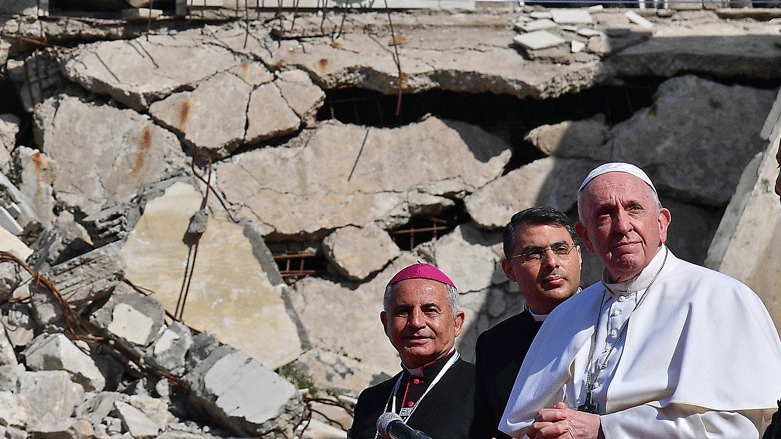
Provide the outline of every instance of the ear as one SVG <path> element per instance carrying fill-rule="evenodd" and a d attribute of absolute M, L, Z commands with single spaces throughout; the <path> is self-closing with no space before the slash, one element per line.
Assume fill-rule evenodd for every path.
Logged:
<path fill-rule="evenodd" d="M 665 243 L 667 240 L 667 233 L 668 227 L 671 221 L 671 214 L 669 210 L 665 208 L 662 208 L 659 213 L 660 240 L 661 243 Z"/>
<path fill-rule="evenodd" d="M 587 229 L 582 223 L 578 221 L 575 225 L 575 230 L 577 235 L 579 236 L 586 246 L 589 252 L 594 253 L 595 249 L 588 236 Z"/>
<path fill-rule="evenodd" d="M 458 311 L 454 317 L 454 321 L 455 337 L 458 337 L 462 329 L 463 324 L 465 320 L 465 313 L 462 311 Z"/>
<path fill-rule="evenodd" d="M 506 276 L 510 282 L 517 282 L 516 279 L 513 269 L 511 261 L 508 259 L 503 259 L 501 262 L 502 268 Z"/>
<path fill-rule="evenodd" d="M 380 314 L 380 319 L 382 323 L 383 327 L 383 330 L 387 336 L 388 333 L 388 325 L 387 327 L 388 319 L 387 312 L 383 311 Z"/>

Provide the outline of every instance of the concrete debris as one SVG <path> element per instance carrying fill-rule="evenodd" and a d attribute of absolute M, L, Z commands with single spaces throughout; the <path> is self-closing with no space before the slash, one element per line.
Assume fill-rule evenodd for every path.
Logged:
<path fill-rule="evenodd" d="M 385 231 L 377 225 L 372 225 L 362 228 L 351 226 L 338 229 L 323 240 L 323 248 L 326 258 L 333 263 L 339 272 L 350 279 L 356 281 L 361 281 L 381 269 L 400 254 L 400 249 Z"/>
<path fill-rule="evenodd" d="M 742 171 L 754 155 L 766 148 L 767 144 L 758 136 L 775 99 L 776 91 L 752 88 L 739 85 L 727 86 L 691 75 L 666 80 L 657 90 L 653 105 L 637 112 L 630 119 L 611 128 L 611 142 L 612 158 L 631 162 L 646 169 L 657 187 L 664 187 L 666 192 L 682 201 L 692 201 L 697 204 L 725 207 L 734 192 Z M 747 105 L 758 110 L 746 112 Z"/>
<path fill-rule="evenodd" d="M 522 47 L 529 50 L 539 50 L 557 46 L 565 43 L 567 41 L 557 35 L 545 30 L 537 30 L 529 33 L 517 35 L 513 40 L 516 43 Z"/>
<path fill-rule="evenodd" d="M 649 29 L 653 27 L 653 23 L 648 20 L 637 13 L 633 11 L 626 11 L 625 15 L 631 22 L 639 25 L 644 28 Z"/>
<path fill-rule="evenodd" d="M 119 109 L 112 106 L 84 102 L 74 97 L 61 97 L 47 100 L 36 108 L 34 115 L 36 122 L 36 141 L 49 159 L 57 163 L 53 188 L 61 202 L 74 206 L 87 215 L 97 213 L 106 203 L 119 201 L 135 193 L 141 185 L 159 179 L 161 175 L 185 169 L 181 144 L 172 133 L 155 124 L 149 117 L 128 109 Z M 84 170 L 84 163 L 94 163 L 93 167 Z"/>
<path fill-rule="evenodd" d="M 606 162 L 610 160 L 610 150 L 604 146 L 609 139 L 609 128 L 604 121 L 604 115 L 599 115 L 591 119 L 579 121 L 567 121 L 552 125 L 542 125 L 532 130 L 523 139 L 530 142 L 546 155 L 564 158 L 588 158 L 592 160 Z"/>
<path fill-rule="evenodd" d="M 183 267 L 191 260 L 196 243 L 187 233 L 191 216 L 201 208 L 203 196 L 192 182 L 174 181 L 162 192 L 147 201 L 144 212 L 126 242 L 121 243 L 123 259 L 128 263 L 126 276 L 138 286 L 154 291 L 154 298 L 173 314 L 179 308 L 184 321 L 197 330 L 211 332 L 223 342 L 247 352 L 267 367 L 275 369 L 295 359 L 302 350 L 295 318 L 287 312 L 283 298 L 284 286 L 272 284 L 268 269 L 264 267 L 263 257 L 265 244 L 249 227 L 233 222 L 219 203 L 213 202 L 207 208 L 210 213 L 210 224 L 198 241 L 195 276 L 190 283 L 191 290 L 184 303 Z M 156 338 L 159 326 L 147 335 Z"/>
<path fill-rule="evenodd" d="M 297 425 L 303 415 L 302 410 L 294 408 L 300 396 L 292 384 L 264 367 L 244 352 L 224 346 L 216 349 L 184 377 L 184 381 L 189 385 L 197 401 L 203 405 L 203 409 L 224 422 L 235 434 L 242 436 L 256 436 L 277 429 L 283 433 L 292 432 L 292 426 Z"/>
<path fill-rule="evenodd" d="M 248 125 L 245 138 L 248 143 L 254 143 L 294 133 L 300 124 L 300 119 L 283 97 L 279 88 L 272 83 L 262 85 L 254 90 L 252 92 L 247 110 Z"/>
<path fill-rule="evenodd" d="M 123 431 L 127 431 L 131 437 L 142 439 L 156 437 L 159 432 L 159 428 L 157 424 L 150 419 L 140 410 L 134 407 L 129 404 L 118 401 L 113 404 L 122 423 Z"/>
<path fill-rule="evenodd" d="M 583 179 L 599 162 L 588 159 L 570 159 L 547 157 L 530 163 L 510 172 L 485 186 L 465 199 L 466 209 L 477 224 L 484 228 L 495 229 L 504 227 L 515 212 L 538 205 L 547 205 L 564 212 L 568 211 L 574 207 L 576 201 L 574 195 Z M 516 191 L 520 187 L 524 187 L 523 193 Z"/>
<path fill-rule="evenodd" d="M 66 300 L 77 313 L 82 311 L 93 301 L 106 297 L 123 279 L 125 271 L 125 263 L 119 252 L 118 245 L 108 245 L 56 265 L 41 273 L 49 279 L 58 290 L 61 297 Z M 63 317 L 63 311 L 59 300 L 47 286 L 41 283 L 32 283 L 30 287 L 34 315 L 38 325 L 49 325 L 59 322 Z"/>
<path fill-rule="evenodd" d="M 230 73 L 224 72 L 215 75 L 198 84 L 194 91 L 176 93 L 149 106 L 149 112 L 157 121 L 183 137 L 186 144 L 197 150 L 204 150 L 219 158 L 226 157 L 242 143 L 247 121 L 246 110 L 251 90 L 251 86 L 238 77 Z M 220 124 L 205 123 L 214 113 L 223 115 Z"/>
<path fill-rule="evenodd" d="M 550 11 L 553 21 L 559 24 L 589 24 L 593 22 L 590 12 L 586 9 L 580 9 L 575 8 L 571 9 L 551 9 Z"/>
<path fill-rule="evenodd" d="M 146 110 L 150 104 L 167 96 L 185 86 L 193 86 L 218 72 L 241 64 L 242 60 L 227 48 L 212 39 L 207 39 L 209 44 L 198 36 L 202 33 L 197 30 L 189 30 L 177 35 L 153 35 L 128 41 L 122 40 L 84 45 L 75 50 L 63 63 L 62 68 L 67 78 L 94 92 L 109 95 L 131 108 L 140 111 Z"/>
<path fill-rule="evenodd" d="M 81 384 L 85 391 L 102 391 L 105 385 L 105 379 L 98 368 L 88 354 L 84 352 L 62 333 L 54 334 L 41 334 L 30 343 L 22 353 L 25 358 L 25 364 L 31 371 L 50 370 L 62 370 L 68 372 L 73 382 Z"/>
<path fill-rule="evenodd" d="M 551 20 L 546 18 L 524 23 L 518 27 L 525 32 L 531 32 L 535 31 L 548 29 L 553 28 L 557 26 L 557 24 Z"/>
<path fill-rule="evenodd" d="M 217 185 L 230 203 L 235 204 L 236 214 L 251 221 L 259 221 L 267 229 L 264 234 L 274 233 L 285 236 L 293 236 L 302 232 L 317 235 L 344 226 L 392 219 L 395 223 L 383 227 L 390 228 L 407 222 L 413 209 L 408 194 L 422 188 L 437 190 L 434 183 L 450 182 L 446 193 L 437 192 L 430 195 L 450 197 L 461 197 L 499 176 L 510 157 L 509 144 L 479 129 L 430 117 L 421 122 L 396 129 L 382 129 L 366 128 L 334 122 L 322 125 L 304 145 L 270 149 L 260 149 L 237 155 L 219 165 L 216 172 Z M 441 157 L 440 163 L 430 162 L 429 157 Z M 302 179 L 287 179 L 288 175 L 301 175 Z M 388 166 L 388 163 L 405 163 L 402 167 Z"/>
<path fill-rule="evenodd" d="M 165 439 L 207 439 L 232 436 L 339 438 L 352 420 L 345 409 L 312 401 L 326 398 L 349 407 L 360 390 L 398 372 L 398 359 L 378 321 L 386 281 L 399 269 L 417 261 L 435 263 L 454 279 L 468 318 L 457 348 L 469 360 L 478 333 L 524 308 L 523 297 L 501 272 L 501 229 L 516 211 L 544 203 L 576 217 L 575 191 L 588 170 L 606 161 L 627 160 L 649 172 L 674 219 L 666 242 L 679 257 L 717 268 L 753 286 L 780 322 L 779 269 L 763 262 L 781 257 L 781 209 L 772 190 L 774 156 L 781 134 L 781 99 L 772 87 L 724 84 L 776 83 L 781 74 L 777 21 L 764 22 L 709 10 L 600 8 L 555 9 L 512 5 L 508 11 L 393 13 L 393 35 L 384 12 L 315 15 L 256 11 L 258 16 L 223 22 L 169 19 L 143 23 L 97 19 L 38 20 L 33 16 L 7 16 L 0 25 L 0 59 L 20 98 L 0 115 L 0 251 L 0 361 L 0 436 L 12 438 L 158 437 Z M 410 94 L 426 92 L 487 93 L 544 100 L 631 81 L 648 78 L 648 102 L 628 116 L 607 111 L 524 128 L 484 126 L 450 119 L 460 108 L 398 124 L 383 107 L 375 124 L 357 100 L 354 111 L 363 125 L 339 121 L 336 94 L 358 88 L 393 97 L 403 91 L 402 113 Z M 397 228 L 420 229 L 418 221 L 437 219 L 437 237 L 394 243 Z M 599 280 L 603 263 L 584 250 L 582 285 Z M 213 160 L 193 175 L 197 152 Z M 11 2 L 25 13 L 34 2 Z M 292 258 L 288 267 L 270 251 Z M 149 11 L 134 9 L 130 16 L 140 18 Z"/>

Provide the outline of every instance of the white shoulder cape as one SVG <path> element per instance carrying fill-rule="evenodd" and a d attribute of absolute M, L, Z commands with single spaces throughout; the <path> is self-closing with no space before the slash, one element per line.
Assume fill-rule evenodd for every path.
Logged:
<path fill-rule="evenodd" d="M 606 414 L 643 404 L 659 408 L 672 404 L 685 404 L 716 411 L 765 410 L 767 420 L 777 408 L 776 401 L 781 395 L 781 343 L 773 322 L 759 297 L 745 285 L 725 275 L 678 259 L 670 253 L 664 268 L 629 322 L 624 350 L 607 393 Z M 598 282 L 562 303 L 549 315 L 531 346 L 517 378 L 498 429 L 518 438 L 531 423 L 540 409 L 552 407 L 561 400 L 574 409 L 583 399 L 586 366 L 604 286 Z"/>

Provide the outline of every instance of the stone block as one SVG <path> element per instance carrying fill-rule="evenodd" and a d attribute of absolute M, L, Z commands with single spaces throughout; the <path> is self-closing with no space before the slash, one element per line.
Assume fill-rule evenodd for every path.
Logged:
<path fill-rule="evenodd" d="M 513 39 L 514 42 L 528 50 L 538 50 L 557 46 L 565 43 L 566 42 L 563 38 L 556 34 L 554 34 L 545 30 L 540 30 L 532 32 L 518 35 Z"/>
<path fill-rule="evenodd" d="M 279 89 L 284 99 L 306 126 L 315 127 L 315 116 L 323 104 L 326 96 L 324 91 L 317 85 L 312 80 L 307 72 L 295 69 L 297 70 L 287 70 L 279 73 L 278 78 L 274 83 Z"/>
<path fill-rule="evenodd" d="M 142 439 L 157 437 L 159 430 L 158 425 L 148 417 L 140 410 L 128 404 L 119 401 L 115 401 L 114 406 L 122 422 L 123 431 L 129 433 L 131 437 Z"/>
<path fill-rule="evenodd" d="M 10 212 L 12 216 L 25 230 L 32 231 L 37 231 L 45 222 L 37 213 L 37 209 L 34 208 L 32 200 L 29 199 L 25 192 L 16 187 L 4 174 L 0 173 L 0 190 L 3 191 L 5 204 L 3 207 Z M 25 147 L 20 147 L 16 149 L 22 149 Z"/>
<path fill-rule="evenodd" d="M 596 36 L 606 36 L 606 33 L 602 31 L 594 29 L 588 28 L 580 28 L 577 30 L 577 34 L 588 38 Z"/>
<path fill-rule="evenodd" d="M 105 379 L 89 354 L 84 352 L 62 333 L 42 334 L 34 339 L 31 344 L 27 346 L 23 353 L 27 367 L 32 371 L 51 370 L 63 370 L 69 374 L 73 382 L 80 384 L 87 391 L 102 391 L 105 385 Z"/>
<path fill-rule="evenodd" d="M 20 129 L 21 119 L 15 115 L 5 113 L 7 114 L 0 114 L 0 149 L 4 149 L 8 153 L 12 152 L 16 144 L 16 137 Z"/>
<path fill-rule="evenodd" d="M 35 323 L 32 310 L 27 304 L 21 303 L 8 304 L 4 309 L 4 312 L 0 319 L 10 342 L 15 347 L 25 346 L 34 338 L 35 330 Z"/>
<path fill-rule="evenodd" d="M 114 411 L 116 402 L 122 402 L 129 403 L 130 399 L 129 395 L 123 393 L 103 391 L 94 394 L 84 399 L 75 409 L 75 416 L 80 419 L 89 419 L 93 425 L 98 425 Z"/>
<path fill-rule="evenodd" d="M 553 21 L 549 19 L 541 19 L 525 23 L 520 26 L 520 29 L 526 32 L 533 32 L 533 31 L 549 29 L 557 27 L 557 24 Z"/>
<path fill-rule="evenodd" d="M 303 411 L 296 388 L 277 374 L 267 369 L 244 352 L 225 346 L 218 348 L 203 362 L 197 366 L 184 377 L 184 381 L 189 385 L 195 397 L 199 399 L 204 409 L 221 422 L 235 434 L 246 436 L 254 436 L 270 430 L 274 425 L 288 431 L 294 423 L 293 419 L 300 419 Z M 259 394 L 265 397 L 258 398 Z"/>
<path fill-rule="evenodd" d="M 137 292 L 131 287 L 123 283 L 118 285 L 109 299 L 102 307 L 91 314 L 90 322 L 103 330 L 113 339 L 118 340 L 129 348 L 138 353 L 145 349 L 155 340 L 164 324 L 165 312 L 163 305 L 154 298 Z"/>
<path fill-rule="evenodd" d="M 33 253 L 33 250 L 31 249 L 14 234 L 8 231 L 4 228 L 0 228 L 0 246 L 3 250 L 12 254 L 20 259 L 25 260 Z"/>
<path fill-rule="evenodd" d="M 75 221 L 71 213 L 64 210 L 53 224 L 49 226 L 42 232 L 31 246 L 36 254 L 27 261 L 37 272 L 45 272 L 53 266 L 82 255 L 95 248 L 85 228 Z"/>
<path fill-rule="evenodd" d="M 140 20 L 157 19 L 163 16 L 163 11 L 159 9 L 139 8 L 129 8 L 121 10 L 121 18 L 128 20 Z"/>
<path fill-rule="evenodd" d="M 274 82 L 260 86 L 252 92 L 249 105 L 247 109 L 248 125 L 245 139 L 246 143 L 255 143 L 295 132 L 301 124 L 300 119 L 283 97 L 279 88 Z"/>
<path fill-rule="evenodd" d="M 625 15 L 629 21 L 642 27 L 648 29 L 652 28 L 654 26 L 653 23 L 639 14 L 633 11 L 626 11 Z"/>
<path fill-rule="evenodd" d="M 574 8 L 572 9 L 551 9 L 552 20 L 559 24 L 588 24 L 592 23 L 591 13 L 586 9 L 578 9 Z"/>
<path fill-rule="evenodd" d="M 9 426 L 23 428 L 27 427 L 27 423 L 35 419 L 31 418 L 32 412 L 30 405 L 26 398 L 19 394 L 6 391 L 0 391 L 0 423 L 4 426 Z"/>
<path fill-rule="evenodd" d="M 590 170 L 597 166 L 600 162 L 587 159 L 563 159 L 548 157 L 539 159 L 510 172 L 465 198 L 465 204 L 467 211 L 477 224 L 485 228 L 496 229 L 504 227 L 515 212 L 538 205 L 547 205 L 565 213 L 576 206 L 576 192 L 580 184 Z M 523 187 L 523 192 L 517 189 Z"/>
<path fill-rule="evenodd" d="M 150 104 L 184 88 L 192 88 L 201 81 L 242 63 L 241 59 L 230 50 L 196 29 L 191 29 L 172 35 L 165 34 L 144 36 L 135 39 L 104 42 L 79 46 L 63 63 L 63 71 L 68 78 L 94 93 L 107 94 L 137 111 L 146 111 Z M 219 106 L 236 104 L 222 95 L 210 104 Z M 214 45 L 205 42 L 214 41 Z"/>
<path fill-rule="evenodd" d="M 680 201 L 712 206 L 726 206 L 734 192 L 743 170 L 751 159 L 767 146 L 759 135 L 777 94 L 775 90 L 766 90 L 737 85 L 725 85 L 691 75 L 671 78 L 659 85 L 651 106 L 637 112 L 629 119 L 613 126 L 610 131 L 611 136 L 612 160 L 631 162 L 646 170 L 661 194 L 674 197 Z"/>
<path fill-rule="evenodd" d="M 69 373 L 64 371 L 40 371 L 36 372 L 25 372 L 20 376 L 19 393 L 28 401 L 31 413 L 34 419 L 41 420 L 45 418 L 52 419 L 58 419 L 69 418 L 73 413 L 76 404 L 82 400 L 84 393 L 82 386 L 71 381 Z"/>
<path fill-rule="evenodd" d="M 176 376 L 180 376 L 184 374 L 185 370 L 185 361 L 186 355 L 193 343 L 193 338 L 190 328 L 178 322 L 174 322 L 162 331 L 161 331 L 151 350 L 152 354 L 150 359 L 147 352 L 150 363 L 157 365 L 162 369 Z"/>
<path fill-rule="evenodd" d="M 552 125 L 542 125 L 532 130 L 525 136 L 524 140 L 531 143 L 545 154 L 563 158 L 580 158 L 587 157 L 596 161 L 610 161 L 610 150 L 604 146 L 609 139 L 608 127 L 604 122 L 604 117 L 595 117 L 595 118 L 579 121 L 567 121 Z"/>
<path fill-rule="evenodd" d="M 282 288 L 272 284 L 256 253 L 263 240 L 229 218 L 219 204 L 209 207 L 210 225 L 200 239 L 195 272 L 189 295 L 182 306 L 182 268 L 191 256 L 193 242 L 183 240 L 191 216 L 200 209 L 203 196 L 195 187 L 179 181 L 166 189 L 163 195 L 148 201 L 143 215 L 122 250 L 128 261 L 127 277 L 137 285 L 155 290 L 155 298 L 173 314 L 178 304 L 183 308 L 182 321 L 192 328 L 212 333 L 222 342 L 243 350 L 270 368 L 276 368 L 293 360 L 300 354 L 301 344 L 295 323 L 287 312 L 282 296 Z M 240 276 L 226 276 L 225 273 L 241 273 Z"/>
<path fill-rule="evenodd" d="M 460 225 L 452 232 L 432 242 L 422 245 L 431 247 L 436 266 L 449 275 L 461 294 L 480 291 L 491 286 L 496 263 L 502 257 L 491 248 L 501 242 L 501 231 L 494 232 L 481 230 L 472 223 L 466 223 Z"/>
<path fill-rule="evenodd" d="M 136 194 L 141 186 L 187 168 L 181 145 L 175 134 L 154 123 L 150 117 L 129 109 L 121 109 L 111 106 L 84 102 L 75 97 L 61 96 L 48 100 L 37 107 L 34 116 L 36 123 L 36 138 L 46 156 L 58 165 L 53 187 L 59 201 L 80 210 L 87 216 L 100 211 L 105 205 L 114 203 Z M 91 164 L 90 169 L 84 169 L 85 162 Z M 128 65 L 132 60 L 122 61 Z"/>
<path fill-rule="evenodd" d="M 19 224 L 14 218 L 4 207 L 0 206 L 0 227 L 4 228 L 7 231 L 15 235 L 19 235 L 23 232 L 23 228 Z"/>
<path fill-rule="evenodd" d="M 5 365 L 13 366 L 19 363 L 18 362 L 14 348 L 13 344 L 11 343 L 4 330 L 0 330 L 0 366 Z"/>
<path fill-rule="evenodd" d="M 121 281 L 124 277 L 125 269 L 125 263 L 119 248 L 116 244 L 110 244 L 54 266 L 42 273 L 46 277 L 51 280 L 62 296 L 77 313 L 93 301 L 107 296 Z M 37 321 L 45 325 L 53 323 L 62 317 L 62 310 L 59 303 L 55 300 L 52 293 L 42 283 L 31 287 L 33 296 L 32 300 L 34 313 Z"/>
<path fill-rule="evenodd" d="M 386 231 L 375 225 L 371 225 L 361 228 L 350 226 L 336 230 L 323 240 L 323 248 L 326 258 L 333 263 L 339 272 L 352 280 L 362 280 L 381 269 L 401 253 L 400 249 L 390 237 Z"/>
<path fill-rule="evenodd" d="M 306 147 L 300 146 L 300 139 L 283 148 L 265 148 L 253 150 L 220 164 L 216 172 L 216 184 L 229 202 L 259 225 L 263 235 L 274 233 L 283 236 L 322 235 L 343 226 L 391 220 L 403 223 L 410 219 L 406 195 L 424 188 L 446 188 L 448 193 L 430 193 L 440 197 L 469 192 L 500 175 L 510 156 L 507 143 L 475 126 L 463 123 L 454 123 L 430 117 L 416 123 L 393 129 L 367 128 L 335 122 L 324 123 L 307 136 Z M 442 157 L 439 163 L 431 162 L 430 157 Z M 388 166 L 388 163 L 403 163 L 407 166 Z M 300 175 L 303 179 L 289 179 L 290 175 Z"/>
<path fill-rule="evenodd" d="M 181 134 L 187 144 L 220 158 L 226 157 L 241 144 L 244 138 L 247 121 L 247 107 L 252 87 L 235 75 L 226 72 L 222 72 L 197 84 L 196 88 L 192 91 L 177 93 L 150 105 L 149 110 L 152 117 L 175 132 Z M 220 115 L 220 123 L 209 123 L 216 115 Z"/>

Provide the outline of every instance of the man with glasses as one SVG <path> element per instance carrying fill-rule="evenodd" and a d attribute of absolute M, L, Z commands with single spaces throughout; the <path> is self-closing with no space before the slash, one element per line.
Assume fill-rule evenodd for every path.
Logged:
<path fill-rule="evenodd" d="M 499 428 L 514 437 L 621 438 L 670 438 L 687 437 L 758 438 L 775 409 L 775 399 L 781 390 L 781 345 L 775 327 L 760 299 L 747 286 L 723 274 L 679 260 L 664 246 L 672 214 L 662 207 L 653 184 L 643 170 L 626 163 L 608 163 L 591 171 L 578 190 L 579 221 L 575 229 L 590 252 L 596 252 L 607 266 L 601 280 L 557 307 L 543 324 L 521 368 Z"/>
<path fill-rule="evenodd" d="M 470 439 L 504 438 L 509 437 L 497 429 L 515 379 L 531 342 L 548 314 L 559 304 L 577 292 L 579 288 L 581 264 L 580 248 L 576 243 L 576 235 L 572 221 L 564 214 L 549 207 L 534 207 L 515 214 L 505 228 L 503 246 L 506 259 L 501 262 L 503 270 L 510 281 L 517 283 L 526 302 L 524 311 L 498 324 L 480 335 L 476 345 L 476 370 L 475 419 L 470 430 Z"/>

